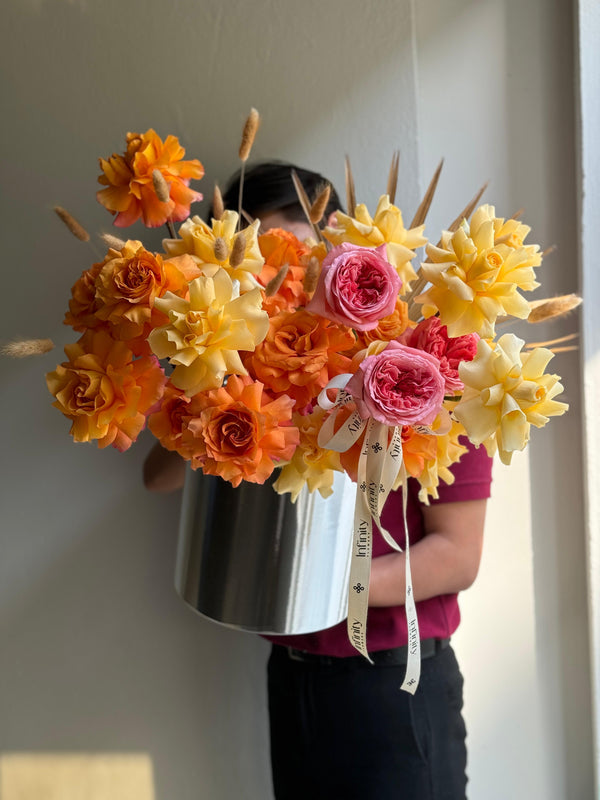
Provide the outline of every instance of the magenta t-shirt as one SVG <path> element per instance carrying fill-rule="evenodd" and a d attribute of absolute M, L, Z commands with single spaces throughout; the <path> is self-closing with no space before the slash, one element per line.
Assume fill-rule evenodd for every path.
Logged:
<path fill-rule="evenodd" d="M 450 485 L 442 481 L 438 487 L 439 500 L 430 500 L 432 504 L 484 499 L 490 496 L 492 460 L 483 447 L 476 448 L 465 440 L 468 450 L 451 469 L 455 477 L 454 483 Z M 367 622 L 367 647 L 370 652 L 406 645 L 408 640 L 406 616 L 404 606 L 369 608 Z M 267 636 L 268 641 L 312 653 L 342 657 L 358 655 L 348 638 L 346 620 L 335 626 L 315 633 L 290 636 Z M 421 639 L 449 637 L 456 629 L 460 621 L 460 615 L 457 594 L 436 597 L 421 601 L 416 604 Z M 425 536 L 422 506 L 418 499 L 419 482 L 411 478 L 408 483 L 407 520 L 411 546 Z M 388 497 L 382 516 L 384 526 L 403 549 L 405 542 L 402 519 L 402 493 L 400 489 Z M 377 530 L 373 532 L 373 557 L 380 556 L 394 551 L 387 545 Z"/>

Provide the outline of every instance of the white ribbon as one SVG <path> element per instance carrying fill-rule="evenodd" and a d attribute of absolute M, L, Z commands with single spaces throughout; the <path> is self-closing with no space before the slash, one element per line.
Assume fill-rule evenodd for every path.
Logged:
<path fill-rule="evenodd" d="M 388 432 L 391 427 L 372 419 L 364 420 L 356 410 L 335 433 L 336 418 L 342 407 L 352 402 L 352 397 L 343 389 L 351 376 L 346 374 L 335 377 L 321 393 L 318 400 L 321 407 L 332 412 L 323 424 L 318 437 L 318 446 L 343 453 L 357 442 L 364 430 L 365 434 L 358 465 L 352 555 L 350 573 L 348 611 L 348 636 L 353 646 L 371 663 L 366 644 L 366 634 L 372 546 L 372 521 L 376 523 L 386 543 L 395 551 L 402 552 L 401 548 L 381 523 L 381 515 L 387 498 L 399 473 L 403 486 L 403 521 L 406 538 L 405 551 L 406 590 L 405 603 L 408 631 L 408 653 L 406 673 L 401 689 L 413 694 L 417 690 L 421 667 L 419 630 L 411 576 L 407 519 L 407 473 L 403 462 L 402 431 L 400 426 L 393 426 L 391 439 L 388 445 Z M 327 395 L 328 389 L 338 389 L 336 400 L 332 402 Z"/>

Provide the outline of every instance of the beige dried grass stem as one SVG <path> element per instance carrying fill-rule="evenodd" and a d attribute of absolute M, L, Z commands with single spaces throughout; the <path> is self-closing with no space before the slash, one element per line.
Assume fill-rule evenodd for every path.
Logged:
<path fill-rule="evenodd" d="M 260 121 L 260 115 L 256 109 L 252 108 L 246 120 L 243 131 L 239 151 L 239 157 L 242 163 L 240 174 L 240 181 L 238 199 L 238 231 L 241 226 L 242 213 L 243 193 L 246 163 L 251 151 Z"/>
<path fill-rule="evenodd" d="M 539 347 L 551 347 L 558 344 L 562 344 L 566 342 L 572 341 L 578 338 L 579 334 L 576 332 L 568 335 L 544 341 L 534 342 L 527 342 L 525 346 L 526 349 L 531 349 Z"/>
<path fill-rule="evenodd" d="M 432 202 L 443 166 L 444 161 L 442 158 L 432 178 L 423 198 L 423 199 L 416 212 L 411 223 L 410 228 L 413 228 L 421 225 L 424 223 Z"/>
<path fill-rule="evenodd" d="M 90 235 L 86 230 L 67 210 L 60 206 L 55 206 L 54 211 L 72 234 L 80 241 L 87 242 L 90 240 Z"/>
<path fill-rule="evenodd" d="M 241 232 L 236 235 L 234 240 L 229 258 L 230 267 L 237 268 L 244 261 L 246 248 L 246 236 Z"/>
<path fill-rule="evenodd" d="M 126 242 L 123 240 L 108 233 L 104 233 L 100 235 L 101 240 L 110 248 L 117 250 L 121 250 L 125 246 Z"/>
<path fill-rule="evenodd" d="M 550 246 L 541 252 L 541 257 L 544 258 L 548 256 L 554 252 L 557 248 L 555 244 Z"/>
<path fill-rule="evenodd" d="M 535 324 L 559 317 L 567 314 L 579 306 L 582 302 L 582 298 L 575 294 L 570 294 L 533 301 L 529 303 L 531 310 L 527 321 Z"/>
<path fill-rule="evenodd" d="M 45 354 L 51 351 L 55 346 L 52 339 L 44 339 L 16 340 L 0 347 L 0 354 L 12 358 L 21 358 Z"/>
<path fill-rule="evenodd" d="M 239 150 L 239 157 L 242 162 L 246 162 L 250 154 L 260 122 L 260 115 L 256 108 L 251 108 L 250 112 L 246 120 L 243 130 L 241 142 Z"/>
<path fill-rule="evenodd" d="M 311 207 L 309 217 L 311 223 L 317 225 L 322 219 L 330 199 L 331 191 L 331 184 L 326 184 L 318 193 L 316 198 Z"/>
<path fill-rule="evenodd" d="M 579 350 L 579 346 L 566 346 L 564 347 L 560 347 L 556 348 L 552 347 L 549 348 L 553 354 L 556 354 L 568 352 L 574 352 Z"/>
<path fill-rule="evenodd" d="M 268 282 L 265 288 L 265 293 L 267 297 L 270 297 L 277 293 L 277 292 L 283 283 L 289 271 L 289 264 L 284 264 L 278 271 L 276 275 Z"/>
<path fill-rule="evenodd" d="M 213 218 L 217 220 L 221 220 L 225 209 L 222 194 L 218 184 L 215 184 L 213 195 L 212 207 L 213 213 Z"/>
<path fill-rule="evenodd" d="M 476 194 L 470 202 L 453 222 L 448 229 L 451 232 L 455 232 L 459 227 L 464 219 L 468 219 L 475 209 L 481 198 L 488 186 L 488 182 L 486 182 Z"/>
<path fill-rule="evenodd" d="M 229 254 L 229 250 L 227 244 L 223 238 L 219 236 L 215 240 L 213 249 L 215 257 L 218 262 L 224 262 L 227 258 Z"/>
<path fill-rule="evenodd" d="M 349 156 L 345 155 L 345 184 L 348 214 L 353 217 L 355 213 L 356 205 L 356 200 L 354 179 L 351 167 Z"/>
<path fill-rule="evenodd" d="M 252 225 L 255 221 L 256 220 L 243 209 L 241 209 L 241 217 L 246 221 L 248 225 Z M 264 229 L 260 226 L 259 225 L 258 232 L 259 234 L 264 233 Z"/>
<path fill-rule="evenodd" d="M 154 168 L 152 175 L 154 190 L 160 202 L 165 203 L 170 201 L 170 189 L 163 175 L 160 170 Z"/>
<path fill-rule="evenodd" d="M 524 212 L 524 208 L 521 208 L 515 212 L 512 216 L 511 219 L 518 219 Z"/>
<path fill-rule="evenodd" d="M 393 154 L 389 172 L 386 190 L 390 203 L 394 205 L 397 187 L 399 168 L 399 163 L 400 151 L 396 150 Z"/>
<path fill-rule="evenodd" d="M 304 188 L 295 170 L 291 169 L 291 176 L 299 201 L 307 220 L 311 226 L 316 237 L 319 241 L 324 241 L 321 231 L 311 220 L 311 204 Z"/>
<path fill-rule="evenodd" d="M 307 294 L 311 294 L 315 291 L 318 281 L 320 269 L 319 260 L 314 256 L 312 256 L 305 271 L 305 274 L 303 282 L 303 289 Z"/>
<path fill-rule="evenodd" d="M 423 290 L 427 284 L 426 278 L 418 277 L 410 292 L 405 298 L 408 305 L 408 315 L 411 320 L 415 321 L 419 319 L 421 315 L 421 310 L 418 304 L 415 303 L 415 299 Z M 487 181 L 448 228 L 449 232 L 455 232 L 458 228 L 463 220 L 468 218 L 476 207 L 487 187 Z"/>

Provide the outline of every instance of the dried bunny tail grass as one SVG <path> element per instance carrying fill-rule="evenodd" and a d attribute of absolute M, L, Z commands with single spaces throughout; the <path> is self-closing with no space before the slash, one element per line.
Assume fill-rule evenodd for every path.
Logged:
<path fill-rule="evenodd" d="M 320 267 L 318 259 L 313 255 L 309 260 L 309 262 L 305 272 L 303 283 L 303 289 L 308 294 L 312 294 L 315 290 L 318 282 Z"/>
<path fill-rule="evenodd" d="M 239 150 L 239 157 L 242 162 L 246 162 L 250 154 L 260 122 L 260 114 L 255 108 L 251 108 L 250 112 L 246 120 L 243 130 L 241 142 Z"/>
<path fill-rule="evenodd" d="M 125 246 L 126 242 L 123 240 L 111 234 L 107 233 L 102 233 L 104 234 L 100 234 L 100 239 L 110 248 L 117 250 L 121 250 Z"/>
<path fill-rule="evenodd" d="M 553 349 L 555 345 L 561 345 L 567 342 L 571 342 L 578 338 L 579 334 L 577 333 L 573 333 L 560 337 L 544 341 L 534 342 L 527 342 L 524 347 L 524 349 L 529 350 L 542 347 L 546 348 Z M 575 346 L 569 349 L 577 349 L 577 346 Z"/>
<path fill-rule="evenodd" d="M 296 171 L 292 168 L 291 173 L 292 180 L 300 204 L 308 223 L 312 226 L 313 232 L 318 240 L 323 242 L 325 241 L 321 231 L 317 224 L 313 223 L 311 216 L 311 204 L 303 185 Z"/>
<path fill-rule="evenodd" d="M 246 120 L 243 131 L 239 151 L 239 157 L 242 163 L 240 174 L 239 190 L 238 197 L 238 231 L 241 226 L 244 183 L 246 162 L 250 154 L 260 122 L 260 116 L 258 111 L 254 108 L 252 108 Z"/>
<path fill-rule="evenodd" d="M 212 208 L 213 212 L 213 218 L 217 220 L 221 220 L 225 209 L 222 193 L 217 183 L 215 185 L 213 192 Z"/>
<path fill-rule="evenodd" d="M 242 208 L 240 214 L 241 217 L 246 221 L 248 225 L 252 225 L 255 221 L 255 219 Z M 264 233 L 264 229 L 260 226 L 259 225 L 258 233 Z"/>
<path fill-rule="evenodd" d="M 303 185 L 296 171 L 292 168 L 291 175 L 300 204 L 307 219 L 310 222 L 311 205 Z"/>
<path fill-rule="evenodd" d="M 90 241 L 90 235 L 80 223 L 65 209 L 60 206 L 55 206 L 54 210 L 57 215 L 75 237 L 81 241 L 86 242 Z"/>
<path fill-rule="evenodd" d="M 393 155 L 388 176 L 386 192 L 389 198 L 390 203 L 394 205 L 399 171 L 399 165 L 400 151 L 396 150 Z"/>
<path fill-rule="evenodd" d="M 545 258 L 554 252 L 557 248 L 558 247 L 554 244 L 543 250 L 541 254 L 542 258 Z"/>
<path fill-rule="evenodd" d="M 528 302 L 531 310 L 527 321 L 531 323 L 538 323 L 562 316 L 569 313 L 580 305 L 583 301 L 581 297 L 575 294 L 569 294 L 550 298 L 542 299 Z"/>
<path fill-rule="evenodd" d="M 448 229 L 451 232 L 456 232 L 464 219 L 468 219 L 475 209 L 485 191 L 489 184 L 486 182 L 467 205 L 455 220 L 451 224 Z"/>
<path fill-rule="evenodd" d="M 349 156 L 345 155 L 345 184 L 347 204 L 348 214 L 352 217 L 354 216 L 356 207 L 356 200 L 354 179 L 351 167 Z"/>
<path fill-rule="evenodd" d="M 224 262 L 227 258 L 229 254 L 229 250 L 227 244 L 223 238 L 219 236 L 215 240 L 213 249 L 215 257 L 218 262 Z"/>
<path fill-rule="evenodd" d="M 154 169 L 152 173 L 153 186 L 156 194 L 159 201 L 165 203 L 170 201 L 170 192 L 169 187 L 165 179 L 160 170 Z"/>
<path fill-rule="evenodd" d="M 241 232 L 236 235 L 234 240 L 229 258 L 230 267 L 237 268 L 244 261 L 246 248 L 246 236 Z"/>
<path fill-rule="evenodd" d="M 579 350 L 579 347 L 576 345 L 572 346 L 558 347 L 550 347 L 551 352 L 556 355 L 557 354 L 569 352 L 575 352 Z"/>
<path fill-rule="evenodd" d="M 318 224 L 322 219 L 330 199 L 331 191 L 331 184 L 326 184 L 318 193 L 315 200 L 310 208 L 309 215 L 310 222 L 313 224 Z"/>
<path fill-rule="evenodd" d="M 424 223 L 432 202 L 443 166 L 444 161 L 442 158 L 432 178 L 423 198 L 423 199 L 416 212 L 410 226 L 412 228 L 422 225 Z"/>
<path fill-rule="evenodd" d="M 16 340 L 0 347 L 0 354 L 12 358 L 21 358 L 45 354 L 51 351 L 55 346 L 51 339 L 30 339 L 26 340 Z"/>
<path fill-rule="evenodd" d="M 289 264 L 284 264 L 278 271 L 276 275 L 268 282 L 265 288 L 265 293 L 267 297 L 270 297 L 277 293 L 277 292 L 283 283 L 289 270 Z"/>

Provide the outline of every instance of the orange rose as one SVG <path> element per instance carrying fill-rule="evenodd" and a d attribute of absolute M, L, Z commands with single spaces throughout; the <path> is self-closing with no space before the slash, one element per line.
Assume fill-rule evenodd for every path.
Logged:
<path fill-rule="evenodd" d="M 46 379 L 49 390 L 56 399 L 53 404 L 72 422 L 70 432 L 77 443 L 96 439 L 100 448 L 112 445 L 122 452 L 129 448 L 145 425 L 146 414 L 161 397 L 164 390 L 165 377 L 156 357 L 146 357 L 134 360 L 132 352 L 123 342 L 115 341 L 103 330 L 86 332 L 77 343 L 65 346 L 65 352 L 69 360 L 59 365 L 54 371 L 47 374 Z"/>
<path fill-rule="evenodd" d="M 437 443 L 435 435 L 418 433 L 413 427 L 404 426 L 402 430 L 403 458 L 408 474 L 414 477 L 419 477 L 422 473 L 425 467 L 427 461 L 435 460 L 437 453 Z"/>
<path fill-rule="evenodd" d="M 188 188 L 190 180 L 203 178 L 204 168 L 198 160 L 182 160 L 185 153 L 177 138 L 170 135 L 164 141 L 150 128 L 145 134 L 127 133 L 127 148 L 124 155 L 113 154 L 109 159 L 99 159 L 103 174 L 97 179 L 99 183 L 107 187 L 97 192 L 97 200 L 116 216 L 114 224 L 119 227 L 131 226 L 141 215 L 146 227 L 158 227 L 169 220 L 175 222 L 183 221 L 189 216 L 191 203 L 202 200 L 202 195 Z M 159 201 L 154 185 L 153 173 L 156 169 L 160 172 L 166 184 L 169 196 L 165 202 Z"/>
<path fill-rule="evenodd" d="M 270 476 L 278 461 L 291 459 L 299 440 L 298 429 L 290 424 L 293 402 L 289 397 L 283 396 L 274 401 L 263 389 L 263 385 L 247 377 L 230 376 L 226 386 L 196 395 L 194 400 L 201 409 L 199 415 L 188 421 L 183 438 L 186 447 L 193 449 L 192 466 L 196 468 L 200 467 L 205 474 L 219 475 L 234 486 L 238 486 L 242 480 L 262 484 Z"/>
<path fill-rule="evenodd" d="M 306 304 L 307 299 L 303 287 L 305 268 L 303 264 L 303 259 L 309 252 L 309 248 L 298 240 L 295 235 L 277 227 L 258 237 L 260 250 L 266 262 L 258 278 L 262 286 L 266 286 L 277 274 L 280 268 L 287 264 L 289 268 L 286 276 L 277 293 L 264 299 L 263 308 L 272 316 L 283 310 L 293 310 Z"/>
<path fill-rule="evenodd" d="M 167 324 L 168 318 L 154 304 L 155 298 L 163 296 L 168 291 L 181 295 L 185 295 L 189 281 L 201 274 L 200 270 L 190 256 L 185 255 L 164 261 L 161 256 L 147 251 L 140 242 L 129 240 L 121 250 L 109 249 L 95 281 L 95 301 L 97 318 L 110 324 L 113 337 L 128 342 L 135 353 L 148 353 L 145 340 L 152 329 Z"/>
<path fill-rule="evenodd" d="M 398 338 L 409 326 L 408 309 L 408 304 L 398 297 L 394 311 L 389 315 L 379 320 L 377 327 L 371 330 L 365 331 L 357 331 L 357 349 L 367 348 L 374 341 L 391 341 Z"/>
<path fill-rule="evenodd" d="M 188 422 L 201 411 L 193 398 L 186 396 L 184 392 L 167 382 L 162 400 L 159 409 L 148 417 L 148 426 L 151 431 L 165 449 L 178 452 L 185 460 L 190 460 L 192 456 L 190 449 L 183 441 L 183 434 L 187 429 Z"/>
<path fill-rule="evenodd" d="M 83 332 L 89 328 L 109 327 L 96 316 L 97 305 L 95 281 L 103 266 L 103 262 L 95 263 L 90 269 L 85 270 L 73 286 L 71 291 L 72 297 L 69 303 L 69 310 L 65 315 L 64 324 L 69 325 L 79 332 Z"/>
<path fill-rule="evenodd" d="M 350 359 L 340 353 L 353 349 L 355 340 L 353 333 L 348 329 L 301 309 L 294 312 L 281 312 L 271 319 L 267 337 L 244 362 L 247 369 L 261 381 L 277 396 L 286 394 L 294 398 L 296 410 L 301 410 L 314 400 L 333 376 L 349 371 Z"/>

